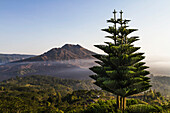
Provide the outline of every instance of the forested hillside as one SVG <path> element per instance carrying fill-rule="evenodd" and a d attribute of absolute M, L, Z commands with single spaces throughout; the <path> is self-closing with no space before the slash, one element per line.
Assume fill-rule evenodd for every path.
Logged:
<path fill-rule="evenodd" d="M 57 91 L 61 93 L 61 95 L 65 95 L 72 92 L 72 91 L 77 90 L 84 90 L 97 89 L 98 87 L 93 84 L 92 81 L 93 80 L 79 80 L 63 79 L 55 77 L 50 76 L 32 75 L 33 76 L 20 77 L 12 78 L 4 81 L 0 83 L 1 90 L 2 89 L 6 91 L 8 90 L 13 91 L 31 91 L 35 91 L 39 90 L 41 91 L 45 91 L 50 89 L 51 90 Z"/>
<path fill-rule="evenodd" d="M 100 88 L 95 85 L 94 85 L 92 80 L 81 80 L 63 79 L 59 78 L 50 76 L 32 75 L 33 76 L 18 77 L 9 79 L 4 81 L 0 83 L 0 87 L 3 87 L 12 90 L 16 89 L 14 88 L 15 86 L 23 88 L 31 88 L 29 87 L 36 89 L 42 89 L 53 88 L 58 91 L 61 90 L 60 92 L 63 92 L 63 94 L 66 92 L 71 92 L 74 90 L 83 90 L 98 89 Z M 160 92 L 163 96 L 168 97 L 170 97 L 170 77 L 162 76 L 152 76 L 151 79 L 152 89 Z"/>
<path fill-rule="evenodd" d="M 33 76 L 18 77 L 7 80 L 0 82 L 0 112 L 3 113 L 29 112 L 38 113 L 110 113 L 108 112 L 115 113 L 116 111 L 116 101 L 114 95 L 105 91 L 101 90 L 94 90 L 99 88 L 94 85 L 91 80 L 79 80 L 63 79 L 50 76 L 33 75 Z M 145 112 L 148 111 L 155 111 L 155 112 L 168 110 L 168 101 L 164 99 L 160 94 L 154 97 L 155 98 L 154 102 L 149 98 L 153 96 L 148 91 L 145 96 L 145 103 L 142 96 L 141 100 L 137 99 L 127 99 L 127 113 L 136 113 L 141 110 Z M 160 102 L 156 105 L 155 102 Z M 154 103 L 149 105 L 148 103 Z M 159 98 L 157 98 L 160 97 L 160 101 Z"/>

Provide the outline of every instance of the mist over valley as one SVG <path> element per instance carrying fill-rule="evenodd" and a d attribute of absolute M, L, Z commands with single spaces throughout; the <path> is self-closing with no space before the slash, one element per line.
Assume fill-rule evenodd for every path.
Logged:
<path fill-rule="evenodd" d="M 95 59 L 92 55 L 97 53 L 95 53 L 86 49 L 79 45 L 66 44 L 60 48 L 54 48 L 42 54 L 37 56 L 31 55 L 9 55 L 1 54 L 0 57 L 1 61 L 2 61 L 2 57 L 6 61 L 4 63 L 0 62 L 0 79 L 1 81 L 12 77 L 18 76 L 39 75 L 49 75 L 62 78 L 77 79 L 90 79 L 89 75 L 93 74 L 94 73 L 88 69 L 94 65 L 98 65 L 94 62 L 98 59 Z M 170 62 L 169 58 L 165 58 L 162 60 L 156 59 L 148 60 L 146 61 L 146 65 L 150 67 L 149 69 L 150 73 L 154 75 L 155 76 L 170 76 L 170 72 L 169 68 L 170 66 Z"/>
<path fill-rule="evenodd" d="M 170 57 L 160 57 L 154 58 L 156 57 L 151 57 L 147 60 L 146 61 L 146 65 L 150 66 L 149 67 L 149 70 L 151 74 L 153 74 L 157 76 L 169 76 L 170 78 Z"/>

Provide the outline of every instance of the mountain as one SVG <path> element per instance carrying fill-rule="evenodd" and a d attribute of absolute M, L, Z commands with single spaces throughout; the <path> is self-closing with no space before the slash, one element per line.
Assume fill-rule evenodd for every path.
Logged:
<path fill-rule="evenodd" d="M 15 61 L 20 60 L 21 60 L 28 58 L 36 56 L 34 55 L 28 55 L 14 54 L 0 54 L 0 64 L 2 64 Z"/>
<path fill-rule="evenodd" d="M 97 54 L 84 48 L 77 44 L 78 45 L 66 44 L 60 48 L 54 48 L 45 53 L 41 55 L 29 58 L 17 61 L 15 62 L 28 62 L 43 61 L 58 61 L 65 60 L 80 59 L 93 59 L 95 58 L 91 56 L 95 54 Z"/>
<path fill-rule="evenodd" d="M 76 79 L 80 80 L 81 79 L 90 79 L 89 75 L 93 74 L 88 68 L 94 65 L 96 65 L 94 62 L 95 58 L 92 57 L 93 54 L 97 54 L 84 48 L 79 45 L 66 44 L 60 48 L 54 48 L 43 54 L 38 56 L 31 57 L 26 59 L 15 61 L 14 62 L 2 65 L 0 65 L 0 80 L 3 80 L 8 79 L 12 77 L 19 76 L 40 75 L 49 75 L 62 78 Z"/>

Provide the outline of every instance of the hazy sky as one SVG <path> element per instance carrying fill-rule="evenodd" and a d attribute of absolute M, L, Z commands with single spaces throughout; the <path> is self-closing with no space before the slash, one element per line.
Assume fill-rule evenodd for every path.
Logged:
<path fill-rule="evenodd" d="M 130 24 L 129 24 L 131 28 L 137 28 L 140 30 L 132 35 L 138 35 L 141 40 L 134 44 L 141 47 L 141 51 L 145 52 L 145 56 L 149 59 L 154 58 L 159 58 L 168 59 L 170 56 L 170 12 L 170 0 L 0 0 L 0 53 L 8 53 L 31 54 L 41 54 L 46 51 L 52 48 L 57 47 L 61 47 L 62 45 L 67 43 L 76 44 L 78 43 L 84 47 L 96 52 L 101 52 L 92 45 L 97 44 L 103 44 L 104 41 L 108 41 L 103 36 L 108 35 L 100 30 L 100 29 L 108 27 L 107 26 L 106 20 L 111 18 L 113 15 L 112 13 L 115 8 L 118 12 L 122 9 L 124 13 L 123 17 L 131 20 Z"/>

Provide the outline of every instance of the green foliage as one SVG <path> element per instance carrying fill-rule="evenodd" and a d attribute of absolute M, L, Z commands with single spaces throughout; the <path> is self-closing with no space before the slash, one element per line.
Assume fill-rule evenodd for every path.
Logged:
<path fill-rule="evenodd" d="M 128 106 L 136 104 L 138 104 L 138 101 L 135 99 L 127 99 L 126 104 Z"/>
<path fill-rule="evenodd" d="M 0 112 L 3 113 L 18 113 L 16 112 L 27 113 L 69 113 L 93 113 L 97 112 L 102 113 L 112 113 L 116 112 L 117 113 L 121 113 L 121 111 L 116 109 L 116 100 L 112 100 L 114 98 L 112 94 L 102 90 L 76 90 L 69 94 L 69 93 L 65 95 L 61 95 L 59 90 L 56 90 L 55 87 L 59 88 L 61 83 L 67 82 L 66 83 L 66 85 L 69 84 L 65 79 L 61 80 L 60 83 L 58 82 L 55 84 L 50 83 L 50 79 L 52 80 L 50 76 L 43 78 L 43 76 L 37 76 L 39 77 L 32 76 L 28 76 L 31 78 L 25 77 L 17 77 L 17 79 L 12 79 L 4 81 L 0 83 L 3 90 L 0 91 Z M 168 111 L 170 109 L 169 104 L 165 104 L 161 105 L 152 104 L 152 110 L 150 107 L 145 107 L 146 112 L 147 111 L 160 112 Z M 145 102 L 138 99 L 127 99 L 127 103 L 128 107 L 135 109 L 133 106 L 144 103 L 147 106 L 149 105 Z M 155 91 L 150 90 L 150 92 L 154 93 L 158 93 Z M 126 110 L 125 113 L 130 113 L 132 112 Z M 41 80 L 44 84 L 44 85 L 40 83 Z M 20 82 L 16 81 L 20 79 Z M 54 78 L 54 80 L 56 79 L 58 78 Z M 152 102 L 152 98 L 150 101 Z"/>
<path fill-rule="evenodd" d="M 153 112 L 157 112 L 157 109 L 154 107 L 150 105 L 142 104 L 135 104 L 137 105 L 132 105 L 128 107 L 127 111 L 131 113 L 146 113 Z"/>
<path fill-rule="evenodd" d="M 163 112 L 163 108 L 162 107 L 157 105 L 153 105 L 153 107 L 155 107 L 157 112 Z"/>
<path fill-rule="evenodd" d="M 156 92 L 156 90 L 153 91 L 151 88 L 150 90 L 145 92 L 143 96 L 143 100 L 151 104 L 161 105 L 166 104 L 167 104 L 167 100 L 163 98 L 165 97 L 163 96 L 162 96 L 160 92 Z"/>
<path fill-rule="evenodd" d="M 87 100 L 94 102 L 93 99 L 97 99 L 101 98 L 105 99 L 109 97 L 110 96 L 111 97 L 112 96 L 113 97 L 110 93 L 102 91 L 103 90 L 89 90 L 91 91 L 85 90 L 80 90 L 76 91 L 72 91 L 74 92 L 71 94 L 69 94 L 63 98 L 63 100 L 68 102 L 71 103 L 85 100 L 89 101 Z"/>
<path fill-rule="evenodd" d="M 38 110 L 39 113 L 64 113 L 64 111 L 60 110 L 59 109 L 54 107 L 55 106 L 48 106 L 44 107 L 40 107 Z"/>
<path fill-rule="evenodd" d="M 63 79 L 55 77 L 50 76 L 32 75 L 33 76 L 20 77 L 12 78 L 8 80 L 6 80 L 0 83 L 0 87 L 7 90 L 18 91 L 35 92 L 41 90 L 41 92 L 48 90 L 51 90 L 48 92 L 52 92 L 51 91 L 55 93 L 55 91 L 59 91 L 62 96 L 68 95 L 67 94 L 72 92 L 74 90 L 85 90 L 96 89 L 98 88 L 94 85 L 93 84 L 91 80 L 79 80 Z"/>
<path fill-rule="evenodd" d="M 110 97 L 114 98 L 113 97 L 110 93 L 102 91 L 103 90 L 89 90 L 91 91 L 85 90 L 79 90 L 77 91 L 73 91 L 73 93 L 71 94 L 69 94 L 63 98 L 63 102 L 67 102 L 69 105 L 68 104 L 67 109 L 64 110 L 62 109 L 67 107 L 63 105 L 59 106 L 63 111 L 68 112 L 78 112 L 82 113 L 81 112 L 85 107 L 91 103 L 95 103 L 97 100 L 101 99 L 106 100 L 110 99 Z"/>
<path fill-rule="evenodd" d="M 104 101 L 100 100 L 99 101 L 88 106 L 87 109 L 82 112 L 83 113 L 115 113 L 115 108 L 116 104 L 115 101 L 110 101 L 112 100 L 108 101 Z"/>
<path fill-rule="evenodd" d="M 9 113 L 7 112 L 12 113 L 16 113 L 21 111 L 26 112 L 35 111 L 30 107 L 31 106 L 27 104 L 33 104 L 31 103 L 23 100 L 23 99 L 16 97 L 1 97 L 0 100 L 0 112 L 3 113 Z"/>
<path fill-rule="evenodd" d="M 46 113 L 62 113 L 61 109 L 59 108 L 67 107 L 64 110 L 70 107 L 68 106 L 70 105 L 66 102 L 62 102 L 66 100 L 61 100 L 65 97 L 64 96 L 70 93 L 75 89 L 87 89 L 88 87 L 95 86 L 89 81 L 81 80 L 83 81 L 77 80 L 59 79 L 59 78 L 48 76 L 43 76 L 33 75 L 35 76 L 18 77 L 7 80 L 4 81 L 0 83 L 1 90 L 0 93 L 0 112 L 4 113 L 9 112 L 15 113 L 16 112 L 31 112 L 35 113 L 39 111 L 39 112 Z M 78 109 L 77 103 L 75 107 L 73 108 L 78 110 L 77 107 Z M 84 84 L 84 86 L 79 87 L 79 84 Z M 68 111 L 73 109 L 71 107 Z M 90 95 L 93 92 L 91 91 Z M 95 92 L 94 90 L 94 94 L 95 96 Z M 88 91 L 85 92 L 89 93 Z M 83 100 L 83 99 L 84 98 L 80 99 Z M 82 106 L 79 107 L 82 108 Z"/>

